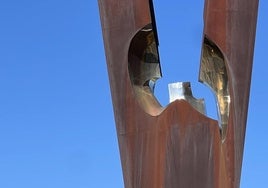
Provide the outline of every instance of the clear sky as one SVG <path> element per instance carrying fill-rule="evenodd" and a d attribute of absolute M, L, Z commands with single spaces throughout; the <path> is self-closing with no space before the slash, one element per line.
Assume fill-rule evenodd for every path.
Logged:
<path fill-rule="evenodd" d="M 0 188 L 123 188 L 123 182 L 108 78 L 98 9 L 97 0 L 0 0 Z M 174 1 L 176 0 L 163 1 L 155 0 L 155 9 L 160 42 L 160 52 L 163 77 L 156 85 L 156 94 L 163 105 L 168 103 L 168 94 L 167 83 L 181 81 L 192 81 L 194 96 L 207 98 L 209 116 L 215 117 L 215 103 L 209 90 L 197 82 L 200 55 L 203 24 L 202 16 L 203 12 L 203 0 Z M 257 31 L 248 120 L 241 184 L 241 188 L 267 188 L 268 170 L 268 125 L 267 121 L 268 71 L 267 57 L 268 49 L 268 0 L 260 0 L 258 26 Z"/>

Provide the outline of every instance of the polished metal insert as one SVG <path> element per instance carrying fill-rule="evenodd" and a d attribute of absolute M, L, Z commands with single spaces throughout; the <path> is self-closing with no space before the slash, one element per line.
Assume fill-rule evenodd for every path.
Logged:
<path fill-rule="evenodd" d="M 156 43 L 155 36 L 151 23 L 140 30 L 134 37 L 131 42 L 129 50 L 129 54 L 128 59 L 129 63 L 128 65 L 129 73 L 133 88 L 137 99 L 139 103 L 146 112 L 152 115 L 157 115 L 161 113 L 163 109 L 160 104 L 157 100 L 154 95 L 154 89 L 155 83 L 157 79 L 161 78 L 161 70 L 159 60 L 158 47 Z"/>
<path fill-rule="evenodd" d="M 218 47 L 211 41 L 205 37 L 202 50 L 202 58 L 199 75 L 199 81 L 210 87 L 216 98 L 218 115 L 219 121 L 219 125 L 221 128 L 222 138 L 224 139 L 226 135 L 228 121 L 229 117 L 230 99 L 230 95 L 228 85 L 229 81 L 228 80 L 228 76 L 224 57 L 222 53 Z"/>
<path fill-rule="evenodd" d="M 168 84 L 169 92 L 169 101 L 170 103 L 176 100 L 180 100 L 181 99 L 185 100 L 193 106 L 196 110 L 205 115 L 206 115 L 206 112 L 204 99 L 197 99 L 193 97 L 191 87 L 190 82 L 179 82 L 175 83 L 172 83 Z"/>
<path fill-rule="evenodd" d="M 150 80 L 154 82 L 159 78 L 161 77 L 161 71 L 159 61 L 159 57 L 154 35 L 151 24 L 149 24 L 137 33 L 133 39 L 131 43 L 130 49 L 129 52 L 129 71 L 132 83 L 135 85 L 148 85 Z"/>

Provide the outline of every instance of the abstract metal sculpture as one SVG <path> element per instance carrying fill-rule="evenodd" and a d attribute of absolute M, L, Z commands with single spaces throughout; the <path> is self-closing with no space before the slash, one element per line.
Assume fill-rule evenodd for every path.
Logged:
<path fill-rule="evenodd" d="M 151 0 L 99 0 L 99 4 L 106 54 L 118 138 L 123 170 L 125 188 L 186 188 L 190 187 L 197 188 L 238 188 L 240 183 L 241 170 L 245 133 L 249 95 L 258 5 L 258 0 L 205 0 L 204 21 L 204 37 L 200 69 L 199 80 L 209 86 L 215 94 L 217 100 L 219 119 L 218 121 L 206 117 L 204 113 L 204 101 L 194 98 L 191 92 L 190 83 L 177 83 L 169 85 L 171 103 L 166 107 L 162 107 L 153 94 L 155 80 L 161 77 L 158 48 L 158 40 L 152 2 Z"/>

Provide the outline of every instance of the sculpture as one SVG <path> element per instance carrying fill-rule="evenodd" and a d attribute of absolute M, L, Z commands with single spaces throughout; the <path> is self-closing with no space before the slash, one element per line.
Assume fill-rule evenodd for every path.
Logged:
<path fill-rule="evenodd" d="M 255 35 L 258 4 L 258 0 L 205 0 L 204 21 L 204 38 L 200 69 L 199 80 L 209 86 L 215 94 L 218 104 L 219 121 L 214 120 L 205 116 L 203 108 L 204 101 L 194 98 L 191 94 L 190 83 L 184 83 L 170 84 L 171 102 L 167 107 L 162 107 L 153 94 L 154 84 L 157 79 L 161 77 L 161 69 L 159 60 L 157 30 L 154 16 L 152 0 L 98 0 L 99 4 L 106 54 L 118 139 L 123 170 L 125 188 L 175 188 L 179 187 L 218 188 L 238 188 L 240 181 L 249 94 Z"/>

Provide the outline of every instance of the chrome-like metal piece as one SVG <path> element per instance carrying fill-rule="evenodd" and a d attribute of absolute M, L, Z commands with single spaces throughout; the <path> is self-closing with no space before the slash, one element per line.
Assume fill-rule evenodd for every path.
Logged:
<path fill-rule="evenodd" d="M 157 47 L 155 40 L 154 33 L 152 29 L 152 25 L 150 24 L 140 30 L 134 37 L 131 42 L 129 53 L 129 65 L 128 67 L 131 80 L 134 85 L 148 85 L 150 80 L 154 82 L 161 77 L 161 70 L 159 61 L 159 57 Z"/>
<path fill-rule="evenodd" d="M 148 113 L 155 116 L 160 114 L 163 109 L 158 101 L 154 95 L 154 91 L 155 83 L 157 79 L 161 78 L 161 70 L 160 66 L 158 50 L 154 32 L 152 26 L 152 24 L 148 24 L 148 25 L 141 29 L 134 37 L 131 42 L 128 57 L 129 62 L 128 69 L 131 81 L 137 100 L 142 108 Z"/>
<path fill-rule="evenodd" d="M 170 103 L 176 100 L 180 100 L 181 99 L 185 100 L 189 103 L 190 103 L 192 107 L 193 107 L 198 111 L 203 114 L 206 115 L 206 112 L 205 103 L 204 99 L 197 99 L 193 97 L 191 89 L 191 85 L 190 82 L 178 82 L 176 83 L 172 83 L 168 84 L 169 92 L 169 101 Z"/>
<path fill-rule="evenodd" d="M 178 100 L 182 99 L 187 101 L 187 102 L 191 104 L 192 108 L 193 107 L 199 112 L 205 115 L 206 115 L 206 110 L 205 103 L 204 99 L 198 99 L 194 98 L 192 93 L 191 86 L 190 82 L 175 82 L 177 83 L 172 83 L 168 84 L 169 96 L 169 101 L 170 103 L 178 99 Z"/>
<path fill-rule="evenodd" d="M 228 121 L 229 117 L 230 99 L 230 95 L 228 85 L 228 76 L 224 56 L 220 50 L 213 42 L 209 40 L 205 36 L 202 51 L 202 58 L 199 75 L 199 81 L 210 87 L 216 98 L 218 112 L 219 124 L 221 128 L 222 138 L 224 139 L 226 135 Z"/>

